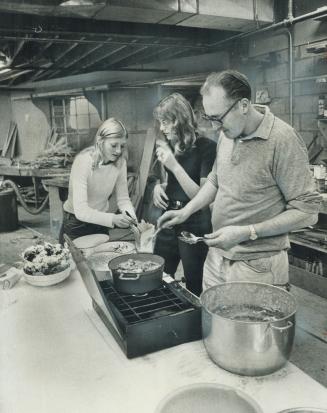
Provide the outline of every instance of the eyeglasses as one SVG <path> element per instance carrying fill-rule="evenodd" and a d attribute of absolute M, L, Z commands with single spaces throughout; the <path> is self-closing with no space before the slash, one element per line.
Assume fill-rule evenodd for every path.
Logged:
<path fill-rule="evenodd" d="M 226 116 L 235 106 L 240 100 L 241 99 L 237 99 L 223 114 L 224 115 L 218 116 L 214 115 L 210 116 L 205 114 L 202 114 L 202 118 L 205 120 L 219 124 L 221 127 L 223 124 L 223 120 Z"/>

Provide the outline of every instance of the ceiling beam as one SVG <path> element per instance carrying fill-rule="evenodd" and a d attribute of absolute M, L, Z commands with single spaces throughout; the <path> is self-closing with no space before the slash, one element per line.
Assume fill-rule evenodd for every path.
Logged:
<path fill-rule="evenodd" d="M 40 48 L 39 48 L 38 52 L 25 62 L 15 66 L 19 67 L 23 67 L 32 63 L 43 57 L 44 53 L 53 45 L 53 41 L 52 40 L 50 41 Z M 59 38 L 59 35 L 58 35 L 54 37 L 57 39 Z"/>
<path fill-rule="evenodd" d="M 80 44 L 97 44 L 101 43 L 109 45 L 127 45 L 127 46 L 131 43 L 131 39 L 125 40 L 111 40 L 107 41 L 102 39 L 89 39 L 65 38 L 61 38 L 55 37 L 50 40 L 54 43 L 70 44 L 76 42 Z M 0 38 L 3 40 L 15 41 L 20 40 L 24 40 L 27 42 L 45 43 L 50 41 L 48 37 L 35 36 L 27 38 L 25 36 L 17 35 L 0 35 Z M 206 48 L 210 51 L 210 46 L 205 44 L 190 44 L 189 42 L 176 45 L 173 42 L 171 43 L 159 41 L 159 46 L 165 46 L 182 48 L 187 49 L 201 49 Z M 141 45 L 151 47 L 154 43 L 141 41 L 137 44 Z"/>
<path fill-rule="evenodd" d="M 25 44 L 25 40 L 20 40 L 16 45 L 15 49 L 12 56 L 11 57 L 12 61 L 11 59 L 11 64 L 14 63 L 15 60 L 17 56 L 20 52 L 24 46 Z M 27 34 L 26 37 L 27 39 Z"/>
<path fill-rule="evenodd" d="M 55 60 L 56 66 L 60 60 L 78 46 L 79 46 L 79 43 L 73 43 L 73 44 L 69 46 L 58 54 L 56 55 L 55 56 Z M 40 70 L 32 76 L 32 77 L 28 80 L 33 81 L 37 79 L 42 75 L 40 74 L 44 74 L 45 72 L 44 70 Z M 48 68 L 52 66 L 55 63 L 52 63 Z M 60 49 L 62 49 L 61 47 Z"/>
<path fill-rule="evenodd" d="M 124 45 L 120 47 L 119 47 L 105 53 L 99 57 L 88 63 L 81 66 L 82 69 L 85 69 L 91 66 L 93 66 L 97 63 L 108 58 L 109 57 L 127 48 L 127 47 L 128 46 Z"/>
<path fill-rule="evenodd" d="M 0 76 L 0 82 L 2 82 L 6 80 L 16 78 L 22 75 L 31 71 L 32 70 L 19 70 L 21 71 L 16 71 L 6 75 Z"/>
<path fill-rule="evenodd" d="M 69 35 L 85 36 L 114 35 L 114 34 L 124 36 L 128 35 L 137 38 L 145 40 L 152 37 L 160 37 L 163 39 L 168 39 L 178 38 L 193 43 L 200 39 L 204 44 L 215 40 L 217 41 L 221 39 L 221 34 L 226 33 L 230 35 L 230 31 L 222 31 L 206 29 L 177 26 L 169 26 L 168 31 L 166 25 L 143 23 L 139 23 L 111 21 L 105 21 L 88 19 L 48 16 L 40 16 L 32 14 L 22 14 L 1 12 L 0 17 L 0 32 L 5 33 L 9 31 L 14 31 L 18 33 L 31 34 L 35 34 L 37 28 L 42 31 L 42 34 L 60 34 L 64 36 Z M 83 31 L 79 30 L 83 27 Z"/>
<path fill-rule="evenodd" d="M 71 70 L 68 68 L 70 68 L 81 60 L 88 56 L 97 50 L 101 48 L 103 48 L 103 43 L 101 43 L 94 46 L 89 47 L 85 50 L 81 51 L 76 54 L 76 57 L 72 58 L 73 57 L 69 56 L 69 60 L 67 64 L 63 63 L 63 69 L 66 70 Z M 46 73 L 45 71 L 44 75 L 48 78 L 52 78 L 57 72 L 61 70 L 59 67 L 58 71 L 52 72 L 49 77 Z M 57 58 L 56 61 L 56 65 L 54 66 L 57 66 Z"/>
<path fill-rule="evenodd" d="M 125 59 L 135 55 L 149 48 L 147 47 L 149 46 L 139 46 L 137 47 L 133 46 L 129 46 L 131 47 L 127 47 L 123 50 L 115 57 L 106 62 L 101 65 L 100 69 L 104 69 L 104 65 L 109 71 L 111 66 L 118 65 L 120 62 L 125 60 Z"/>

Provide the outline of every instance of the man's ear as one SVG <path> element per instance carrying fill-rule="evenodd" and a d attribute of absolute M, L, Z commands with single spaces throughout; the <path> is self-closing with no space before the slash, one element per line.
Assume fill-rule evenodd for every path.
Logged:
<path fill-rule="evenodd" d="M 240 104 L 243 115 L 244 114 L 245 116 L 248 112 L 250 105 L 250 101 L 246 98 L 242 98 L 244 99 L 241 99 Z"/>

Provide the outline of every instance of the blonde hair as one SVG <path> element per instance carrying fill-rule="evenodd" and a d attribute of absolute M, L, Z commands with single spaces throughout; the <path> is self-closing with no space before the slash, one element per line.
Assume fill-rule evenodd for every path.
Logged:
<path fill-rule="evenodd" d="M 99 165 L 103 160 L 102 147 L 103 143 L 106 139 L 115 138 L 128 138 L 128 133 L 125 127 L 122 122 L 112 117 L 106 120 L 101 124 L 96 133 L 93 146 L 87 148 L 82 152 L 91 152 L 92 162 L 92 168 L 93 170 L 99 167 Z M 117 167 L 121 166 L 123 158 L 127 159 L 127 148 L 122 153 L 122 154 L 114 163 Z"/>
<path fill-rule="evenodd" d="M 193 146 L 197 137 L 196 135 L 197 125 L 192 107 L 188 101 L 180 93 L 174 93 L 161 100 L 154 110 L 153 115 L 156 120 L 164 119 L 176 122 L 175 131 L 175 137 L 171 142 L 175 154 L 187 152 Z M 158 138 L 162 140 L 162 135 L 157 121 L 156 129 Z"/>

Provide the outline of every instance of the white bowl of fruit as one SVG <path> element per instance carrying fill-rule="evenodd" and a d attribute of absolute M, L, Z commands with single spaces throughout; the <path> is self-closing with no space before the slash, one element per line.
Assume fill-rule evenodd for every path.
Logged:
<path fill-rule="evenodd" d="M 68 248 L 59 244 L 53 244 L 46 242 L 45 243 L 29 247 L 22 252 L 23 264 L 23 276 L 28 283 L 37 286 L 49 286 L 57 284 L 68 278 L 73 267 L 73 262 Z"/>

